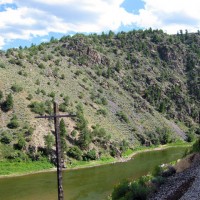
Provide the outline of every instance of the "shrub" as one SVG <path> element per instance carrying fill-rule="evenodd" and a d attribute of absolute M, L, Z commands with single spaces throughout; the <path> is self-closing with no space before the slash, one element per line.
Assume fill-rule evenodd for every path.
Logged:
<path fill-rule="evenodd" d="M 16 84 L 15 83 L 12 87 L 11 85 L 11 90 L 14 92 L 19 92 L 23 90 L 24 89 L 20 86 Z"/>
<path fill-rule="evenodd" d="M 40 85 L 40 82 L 38 78 L 35 83 L 36 85 Z"/>
<path fill-rule="evenodd" d="M 71 133 L 72 137 L 76 137 L 77 133 L 76 129 L 75 131 L 74 129 Z"/>
<path fill-rule="evenodd" d="M 59 111 L 63 112 L 67 112 L 67 108 L 65 104 L 66 103 L 61 103 L 59 106 Z"/>
<path fill-rule="evenodd" d="M 29 106 L 31 109 L 31 111 L 36 113 L 42 115 L 45 113 L 45 107 L 44 103 L 40 102 L 41 103 L 37 102 L 32 102 Z"/>
<path fill-rule="evenodd" d="M 42 63 L 41 63 L 37 66 L 41 69 L 45 69 L 45 65 Z"/>
<path fill-rule="evenodd" d="M 8 144 L 12 141 L 12 139 L 11 135 L 7 132 L 3 132 L 0 137 L 0 139 L 1 143 Z"/>
<path fill-rule="evenodd" d="M 26 143 L 25 139 L 21 136 L 21 138 L 20 136 L 16 145 L 17 149 L 20 150 L 24 149 L 26 145 Z"/>
<path fill-rule="evenodd" d="M 187 141 L 189 142 L 193 142 L 195 139 L 195 135 L 193 130 L 190 130 L 186 133 L 187 137 Z"/>
<path fill-rule="evenodd" d="M 84 161 L 85 160 L 96 160 L 97 156 L 96 155 L 96 151 L 93 149 L 89 151 L 83 156 Z"/>
<path fill-rule="evenodd" d="M 55 92 L 52 92 L 48 94 L 49 97 L 54 98 L 55 98 Z"/>
<path fill-rule="evenodd" d="M 80 147 L 74 146 L 72 147 L 68 150 L 67 155 L 78 160 L 82 160 L 82 151 L 78 148 Z"/>
<path fill-rule="evenodd" d="M 128 116 L 127 118 L 126 114 L 121 111 L 119 111 L 116 113 L 116 117 L 117 115 L 120 121 L 128 123 L 129 121 Z"/>
<path fill-rule="evenodd" d="M 107 111 L 104 109 L 99 109 L 98 111 L 97 109 L 97 114 L 100 115 L 106 116 L 107 115 Z"/>
<path fill-rule="evenodd" d="M 63 99 L 64 101 L 64 103 L 67 107 L 69 104 L 69 96 L 65 96 Z"/>
<path fill-rule="evenodd" d="M 12 109 L 13 107 L 14 102 L 13 104 L 13 98 L 11 92 L 7 97 L 5 102 L 3 103 L 1 107 L 2 107 L 2 110 L 6 112 Z"/>
<path fill-rule="evenodd" d="M 63 73 L 60 78 L 63 80 L 65 79 L 65 75 Z"/>
<path fill-rule="evenodd" d="M 193 145 L 191 149 L 191 152 L 200 152 L 200 138 L 198 139 L 197 139 L 195 143 Z"/>
<path fill-rule="evenodd" d="M 11 129 L 15 129 L 19 127 L 19 123 L 16 115 L 14 115 L 11 119 L 7 126 L 7 127 Z"/>
<path fill-rule="evenodd" d="M 47 112 L 50 116 L 53 112 L 52 102 L 48 100 L 46 100 L 45 103 L 45 108 L 46 114 Z"/>
<path fill-rule="evenodd" d="M 51 150 L 55 142 L 55 138 L 54 137 L 52 134 L 48 133 L 48 135 L 45 135 L 44 138 L 45 146 L 47 150 L 47 152 L 48 154 Z"/>
<path fill-rule="evenodd" d="M 120 144 L 120 149 L 122 152 L 126 152 L 124 151 L 128 150 L 129 145 L 127 141 L 123 140 L 122 141 Z"/>
<path fill-rule="evenodd" d="M 46 95 L 46 93 L 44 89 L 43 88 L 40 92 L 44 95 Z"/>
<path fill-rule="evenodd" d="M 129 190 L 129 182 L 126 180 L 122 182 L 114 188 L 114 192 L 113 190 L 111 197 L 112 197 L 112 200 L 119 200 L 119 199 L 124 197 Z"/>
<path fill-rule="evenodd" d="M 152 173 L 153 176 L 160 176 L 162 172 L 162 169 L 160 165 L 159 165 L 155 167 Z"/>
<path fill-rule="evenodd" d="M 0 63 L 0 68 L 5 68 L 5 64 L 1 62 Z"/>
<path fill-rule="evenodd" d="M 103 127 L 102 129 L 98 123 L 97 125 L 93 127 L 93 132 L 91 133 L 95 136 L 100 137 L 104 137 L 106 135 L 106 131 Z"/>
<path fill-rule="evenodd" d="M 135 181 L 136 182 L 131 183 L 130 188 L 131 191 L 127 194 L 127 199 L 131 199 L 146 200 L 147 198 L 148 193 L 149 195 L 150 188 L 146 187 L 145 185 L 141 184 L 140 183 Z"/>

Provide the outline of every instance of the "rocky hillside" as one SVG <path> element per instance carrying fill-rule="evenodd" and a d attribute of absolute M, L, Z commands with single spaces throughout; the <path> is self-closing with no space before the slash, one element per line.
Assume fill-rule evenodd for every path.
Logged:
<path fill-rule="evenodd" d="M 17 157 L 16 150 L 22 150 L 27 154 L 44 148 L 49 150 L 53 148 L 52 133 L 53 126 L 52 121 L 34 119 L 37 114 L 52 114 L 52 101 L 57 100 L 60 105 L 60 112 L 77 113 L 77 119 L 63 119 L 63 139 L 64 153 L 74 158 L 74 150 L 81 160 L 85 154 L 92 154 L 98 157 L 109 152 L 113 156 L 120 155 L 124 148 L 133 147 L 137 145 L 164 144 L 179 139 L 185 139 L 192 140 L 194 133 L 199 134 L 200 110 L 200 33 L 182 33 L 182 31 L 176 35 L 168 35 L 159 30 L 150 30 L 123 32 L 115 34 L 111 31 L 107 34 L 103 33 L 101 35 L 93 34 L 87 36 L 79 34 L 63 37 L 59 40 L 52 38 L 50 42 L 41 44 L 37 46 L 33 44 L 30 48 L 18 48 L 0 52 L 0 96 L 1 106 L 0 117 L 1 121 L 0 126 L 0 158 Z M 14 155 L 4 152 L 6 148 Z"/>

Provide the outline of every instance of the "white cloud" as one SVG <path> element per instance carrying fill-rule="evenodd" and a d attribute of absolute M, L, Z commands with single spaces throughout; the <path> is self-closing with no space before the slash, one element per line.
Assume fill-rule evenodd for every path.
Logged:
<path fill-rule="evenodd" d="M 3 4 L 9 4 L 13 2 L 13 0 L 0 0 L 0 5 Z"/>
<path fill-rule="evenodd" d="M 145 4 L 145 7 L 139 11 L 138 20 L 137 22 L 138 26 L 141 26 L 146 28 L 151 27 L 157 29 L 162 29 L 168 32 L 169 33 L 176 33 L 178 30 L 183 29 L 183 30 L 187 29 L 190 31 L 195 31 L 200 28 L 200 1 L 198 0 L 174 0 L 170 2 L 169 0 L 143 0 Z"/>
<path fill-rule="evenodd" d="M 195 31 L 200 28 L 200 5 L 199 0 L 174 0 L 170 2 L 169 0 L 142 0 L 144 3 L 144 8 L 140 10 L 136 16 L 136 14 L 127 12 L 121 5 L 125 0 L 64 0 L 60 1 L 56 0 L 0 0 L 0 6 L 4 4 L 13 3 L 17 5 L 13 8 L 11 7 L 4 7 L 4 11 L 0 12 L 0 49 L 8 40 L 23 39 L 27 40 L 33 37 L 48 35 L 51 32 L 66 34 L 70 32 L 100 32 L 110 30 L 116 31 L 121 25 L 128 26 L 137 26 L 143 28 L 147 28 L 151 27 L 155 29 L 162 29 L 170 33 L 175 33 L 180 29 L 192 31 Z"/>
<path fill-rule="evenodd" d="M 27 1 L 21 0 L 12 0 L 18 6 L 15 9 L 7 8 L 6 11 L 0 12 L 0 19 L 1 17 L 0 26 L 1 31 L 0 33 L 0 37 L 5 39 L 2 40 L 6 42 L 6 38 L 10 40 L 17 39 L 29 39 L 34 36 L 42 36 L 47 35 L 51 32 L 61 33 L 76 32 L 101 32 L 107 30 L 117 30 L 122 24 L 126 25 L 130 25 L 133 21 L 134 15 L 127 12 L 124 8 L 120 7 L 124 0 L 81 0 L 83 1 L 75 0 L 65 0 L 61 1 L 53 0 L 31 0 Z M 8 0 L 4 0 L 4 3 L 10 1 Z"/>

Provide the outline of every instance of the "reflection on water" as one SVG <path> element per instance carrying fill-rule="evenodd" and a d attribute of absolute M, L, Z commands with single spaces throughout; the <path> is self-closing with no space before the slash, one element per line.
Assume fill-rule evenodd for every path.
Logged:
<path fill-rule="evenodd" d="M 153 170 L 155 166 L 162 163 L 166 163 L 181 158 L 185 151 L 186 147 L 176 147 L 158 151 L 146 152 L 138 154 L 132 159 L 127 162 L 123 163 L 119 163 L 84 169 L 74 170 L 65 171 L 63 175 L 63 181 L 64 193 L 65 199 L 70 200 L 101 200 L 106 198 L 111 192 L 114 186 L 118 183 L 124 179 L 135 179 Z M 49 172 L 47 173 L 43 173 L 18 177 L 0 179 L 0 199 L 5 200 L 57 200 L 57 185 L 56 172 Z"/>

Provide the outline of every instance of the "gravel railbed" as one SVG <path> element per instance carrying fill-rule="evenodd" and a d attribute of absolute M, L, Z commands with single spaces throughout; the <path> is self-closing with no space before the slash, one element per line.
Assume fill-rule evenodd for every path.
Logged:
<path fill-rule="evenodd" d="M 182 172 L 174 174 L 173 176 L 168 177 L 165 183 L 159 188 L 157 192 L 149 197 L 148 200 L 200 200 L 200 160 L 198 155 L 193 161 L 190 167 Z"/>

